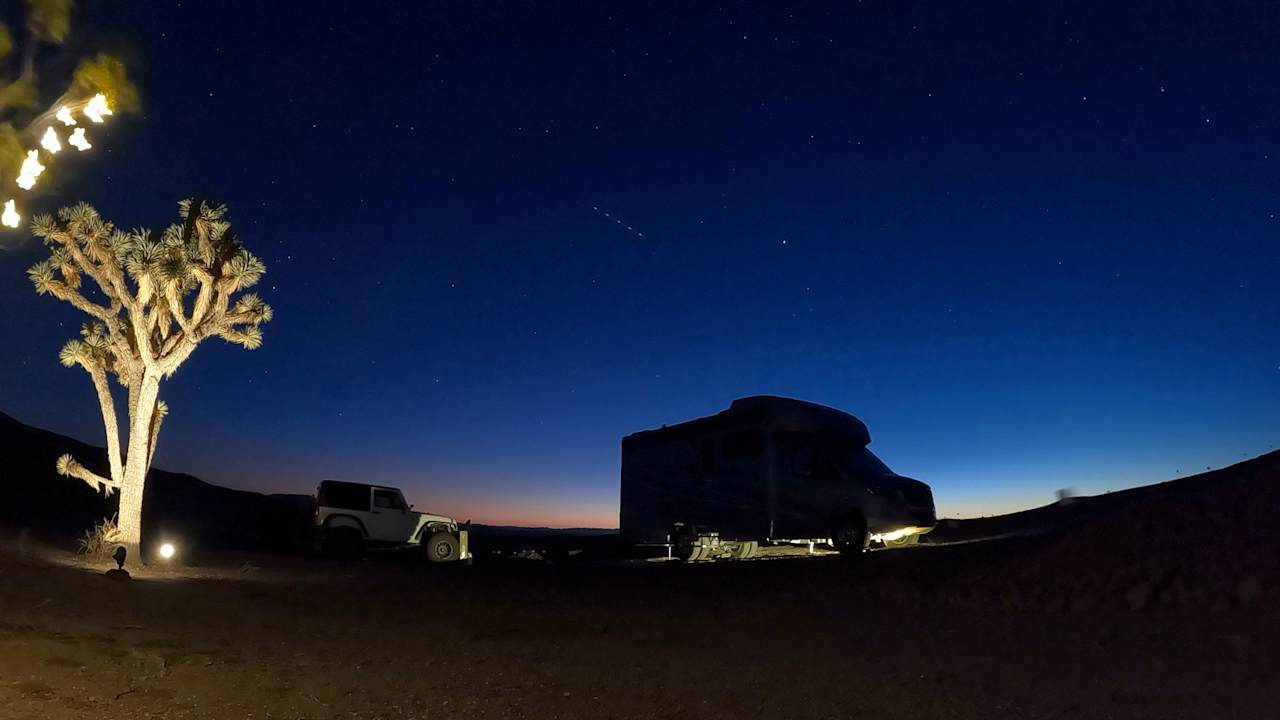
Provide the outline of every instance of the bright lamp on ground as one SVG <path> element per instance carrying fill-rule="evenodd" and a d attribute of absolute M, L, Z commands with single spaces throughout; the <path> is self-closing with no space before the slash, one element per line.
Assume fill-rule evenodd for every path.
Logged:
<path fill-rule="evenodd" d="M 163 543 L 159 549 L 159 553 L 162 558 L 167 560 L 172 558 L 174 556 L 176 551 L 174 545 L 170 543 Z"/>

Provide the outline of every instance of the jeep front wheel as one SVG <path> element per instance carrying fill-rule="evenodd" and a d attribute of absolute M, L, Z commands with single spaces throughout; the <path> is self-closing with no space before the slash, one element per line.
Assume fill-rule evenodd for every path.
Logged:
<path fill-rule="evenodd" d="M 442 531 L 432 534 L 423 544 L 423 548 L 429 561 L 435 563 L 455 561 L 459 559 L 460 551 L 460 545 L 458 539 L 449 532 Z"/>

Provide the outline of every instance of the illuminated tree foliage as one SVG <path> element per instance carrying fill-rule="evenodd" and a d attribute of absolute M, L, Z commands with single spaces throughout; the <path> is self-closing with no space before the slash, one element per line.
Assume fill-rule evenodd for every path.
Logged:
<path fill-rule="evenodd" d="M 109 478 L 93 473 L 68 454 L 56 460 L 58 473 L 81 480 L 107 494 L 120 491 L 119 542 L 135 545 L 139 542 L 144 484 L 167 407 L 159 398 L 160 382 L 173 374 L 202 341 L 215 336 L 253 350 L 262 344 L 261 324 L 272 319 L 272 309 L 256 294 L 242 292 L 256 284 L 265 272 L 264 264 L 243 247 L 230 228 L 226 207 L 195 200 L 180 201 L 180 220 L 158 235 L 146 230 L 121 231 L 100 217 L 95 209 L 84 203 L 32 219 L 32 231 L 50 249 L 50 257 L 27 270 L 37 292 L 61 299 L 88 315 L 79 339 L 71 339 L 60 351 L 60 361 L 67 367 L 78 365 L 88 373 L 96 389 L 106 433 Z M 127 391 L 127 428 L 123 443 L 109 380 L 112 375 Z"/>
<path fill-rule="evenodd" d="M 0 21 L 0 201 L 7 202 L 32 187 L 14 185 L 26 160 L 41 144 L 42 137 L 54 124 L 70 133 L 69 123 L 55 121 L 55 113 L 83 110 L 94 96 L 102 95 L 110 105 L 108 112 L 136 112 L 139 107 L 139 92 L 130 81 L 124 64 L 113 56 L 103 53 L 81 59 L 69 79 L 58 82 L 39 77 L 42 55 L 50 49 L 63 44 L 71 33 L 72 0 L 26 0 L 25 28 L 16 31 Z M 65 88 L 60 96 L 50 102 L 41 103 L 41 90 L 51 87 Z M 85 146 L 76 145 L 77 149 L 84 150 L 91 146 L 84 139 L 85 130 L 82 126 L 75 131 Z M 51 153 L 44 144 L 46 163 Z M 17 222 L 5 223 L 14 227 Z"/>

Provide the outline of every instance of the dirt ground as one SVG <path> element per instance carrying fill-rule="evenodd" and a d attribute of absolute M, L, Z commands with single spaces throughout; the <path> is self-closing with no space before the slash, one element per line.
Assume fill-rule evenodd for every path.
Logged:
<path fill-rule="evenodd" d="M 345 563 L 266 556 L 227 557 L 215 568 L 141 572 L 123 584 L 102 577 L 103 565 L 77 565 L 69 553 L 45 550 L 0 553 L 0 718 L 906 718 L 1276 718 L 1275 688 L 1280 684 L 1280 616 L 1269 587 L 1232 594 L 1226 603 L 1181 602 L 1177 593 L 1157 592 L 1152 602 L 1132 603 L 1124 596 L 1058 596 L 1029 580 L 1001 581 L 1058 547 L 1038 541 L 885 551 L 854 560 L 826 557 L 688 565 L 663 563 L 501 564 L 445 567 L 376 559 Z"/>

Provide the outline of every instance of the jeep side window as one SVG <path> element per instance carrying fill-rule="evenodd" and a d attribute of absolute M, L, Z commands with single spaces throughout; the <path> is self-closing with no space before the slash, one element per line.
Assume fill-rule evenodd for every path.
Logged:
<path fill-rule="evenodd" d="M 374 491 L 374 507 L 381 509 L 402 509 L 398 494 L 393 491 L 379 489 Z"/>
<path fill-rule="evenodd" d="M 325 482 L 320 487 L 318 500 L 320 505 L 351 510 L 364 511 L 369 511 L 370 494 L 368 486 L 341 482 Z"/>

